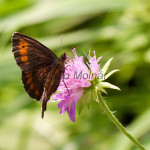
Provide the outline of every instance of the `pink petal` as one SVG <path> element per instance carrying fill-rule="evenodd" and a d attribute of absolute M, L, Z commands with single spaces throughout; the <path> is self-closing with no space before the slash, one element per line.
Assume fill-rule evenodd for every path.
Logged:
<path fill-rule="evenodd" d="M 74 123 L 76 121 L 75 112 L 76 103 L 73 99 L 73 101 L 70 107 L 69 106 L 69 110 L 68 108 L 67 110 L 70 120 L 72 120 Z"/>

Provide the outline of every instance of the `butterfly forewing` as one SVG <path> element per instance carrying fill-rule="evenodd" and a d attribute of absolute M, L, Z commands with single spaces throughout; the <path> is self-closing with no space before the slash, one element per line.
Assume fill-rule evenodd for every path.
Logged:
<path fill-rule="evenodd" d="M 38 68 L 39 66 L 52 65 L 57 58 L 57 56 L 49 49 L 45 46 L 39 42 L 35 40 L 28 36 L 24 35 L 20 33 L 14 33 L 12 37 L 12 46 L 14 55 L 17 63 L 22 70 L 27 72 L 28 71 L 32 71 Z"/>

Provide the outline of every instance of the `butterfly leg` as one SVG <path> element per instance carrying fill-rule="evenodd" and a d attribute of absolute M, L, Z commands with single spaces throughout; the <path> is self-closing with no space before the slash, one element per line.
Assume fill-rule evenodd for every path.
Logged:
<path fill-rule="evenodd" d="M 63 82 L 67 90 L 69 97 L 70 95 L 70 93 L 66 84 L 65 83 L 63 79 Z"/>

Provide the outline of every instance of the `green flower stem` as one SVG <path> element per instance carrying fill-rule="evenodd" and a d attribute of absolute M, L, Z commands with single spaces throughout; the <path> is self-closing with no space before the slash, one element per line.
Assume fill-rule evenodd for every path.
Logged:
<path fill-rule="evenodd" d="M 117 127 L 119 129 L 134 143 L 140 150 L 145 150 L 145 148 L 131 135 L 122 125 L 118 120 L 113 114 L 110 109 L 109 109 L 107 105 L 103 99 L 99 91 L 97 92 L 98 94 L 98 99 L 103 109 L 104 109 L 106 113 L 113 122 Z"/>

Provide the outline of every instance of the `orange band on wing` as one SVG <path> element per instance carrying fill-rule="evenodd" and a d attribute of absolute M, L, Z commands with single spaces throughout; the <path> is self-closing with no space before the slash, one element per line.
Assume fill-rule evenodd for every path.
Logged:
<path fill-rule="evenodd" d="M 17 47 L 21 50 L 22 49 L 27 50 L 28 48 L 28 41 L 27 43 L 24 39 L 20 39 L 19 46 Z"/>
<path fill-rule="evenodd" d="M 28 78 L 32 76 L 32 73 L 27 73 L 26 76 L 26 78 Z"/>
<path fill-rule="evenodd" d="M 20 55 L 27 55 L 27 50 L 21 49 L 19 51 Z"/>
<path fill-rule="evenodd" d="M 30 89 L 33 90 L 34 89 L 34 85 L 33 82 L 30 86 Z"/>
<path fill-rule="evenodd" d="M 28 57 L 26 56 L 22 56 L 21 59 L 21 61 L 25 62 L 28 61 Z"/>
<path fill-rule="evenodd" d="M 20 54 L 21 55 L 27 55 L 28 45 L 28 41 L 27 43 L 24 39 L 20 39 L 19 46 L 18 46 Z"/>
<path fill-rule="evenodd" d="M 32 77 L 31 77 L 29 78 L 28 78 L 27 82 L 28 86 L 32 81 Z"/>
<path fill-rule="evenodd" d="M 35 90 L 35 94 L 38 96 L 39 95 L 39 91 L 37 90 Z"/>
<path fill-rule="evenodd" d="M 27 66 L 29 63 L 30 62 L 27 62 L 28 60 L 27 52 L 28 48 L 28 41 L 27 43 L 24 39 L 20 39 L 19 46 L 18 45 L 20 55 L 22 55 L 21 60 L 23 63 L 24 61 Z"/>
<path fill-rule="evenodd" d="M 28 56 L 22 56 L 21 59 L 21 61 L 25 62 L 26 66 L 27 65 L 30 63 L 26 61 L 28 61 Z"/>

